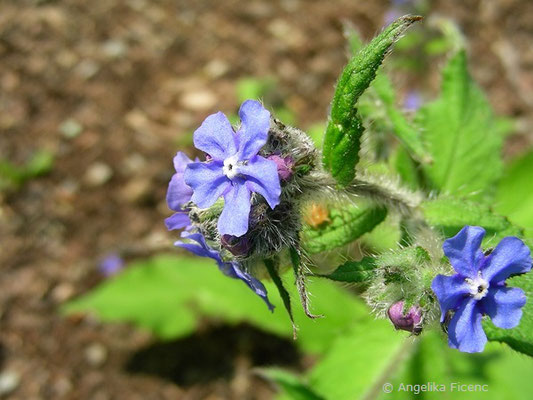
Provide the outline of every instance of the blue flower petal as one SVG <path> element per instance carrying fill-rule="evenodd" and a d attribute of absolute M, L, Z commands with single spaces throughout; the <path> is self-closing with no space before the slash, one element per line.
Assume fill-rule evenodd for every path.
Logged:
<path fill-rule="evenodd" d="M 445 241 L 443 245 L 443 249 L 451 264 L 458 273 L 466 277 L 474 278 L 478 276 L 479 269 L 484 256 L 480 246 L 485 233 L 484 228 L 473 226 L 465 226 L 457 235 Z"/>
<path fill-rule="evenodd" d="M 438 275 L 433 279 L 431 287 L 437 296 L 441 310 L 441 322 L 443 322 L 448 311 L 456 309 L 462 302 L 469 293 L 469 286 L 461 275 L 456 274 L 452 276 Z"/>
<path fill-rule="evenodd" d="M 191 225 L 191 221 L 190 220 L 187 212 L 183 211 L 181 212 L 177 212 L 175 213 L 171 216 L 165 219 L 165 224 L 168 230 L 173 230 L 182 229 L 187 227 Z"/>
<path fill-rule="evenodd" d="M 455 313 L 448 327 L 449 346 L 464 352 L 472 353 L 477 352 L 482 352 L 488 339 L 483 330 L 481 322 L 482 318 L 482 314 L 479 308 L 477 299 L 469 298 L 462 303 Z"/>
<path fill-rule="evenodd" d="M 185 170 L 184 177 L 185 183 L 193 189 L 192 201 L 200 208 L 207 208 L 214 204 L 219 197 L 229 190 L 231 184 L 229 180 L 223 173 L 223 163 L 220 161 L 211 161 L 204 163 L 190 163 Z"/>
<path fill-rule="evenodd" d="M 241 280 L 253 291 L 260 297 L 264 300 L 266 304 L 270 311 L 274 311 L 274 306 L 270 302 L 268 298 L 267 291 L 263 284 L 258 280 L 248 273 L 241 270 L 238 263 L 234 262 L 226 262 L 218 265 L 223 273 L 230 277 Z"/>
<path fill-rule="evenodd" d="M 189 251 L 198 256 L 211 258 L 217 261 L 217 263 L 222 262 L 221 258 L 218 252 L 208 246 L 202 234 L 198 233 L 192 233 L 184 231 L 181 235 L 184 239 L 192 240 L 198 244 L 191 243 L 187 243 L 182 241 L 175 241 L 175 246 L 183 248 Z"/>
<path fill-rule="evenodd" d="M 207 117 L 200 126 L 194 133 L 193 138 L 194 144 L 196 148 L 203 151 L 208 154 L 213 158 L 219 160 L 223 160 L 233 155 L 237 152 L 236 143 L 236 137 L 230 122 L 224 114 L 220 112 Z"/>
<path fill-rule="evenodd" d="M 238 156 L 239 160 L 246 160 L 256 155 L 265 144 L 267 140 L 270 126 L 270 112 L 265 109 L 259 102 L 252 100 L 246 100 L 241 106 L 239 112 L 239 116 L 242 122 L 241 127 L 237 133 L 239 145 Z"/>
<path fill-rule="evenodd" d="M 515 237 L 507 237 L 503 238 L 486 260 L 482 272 L 483 277 L 488 281 L 497 283 L 503 281 L 513 274 L 524 273 L 530 271 L 532 266 L 532 262 L 529 248 L 519 239 Z"/>
<path fill-rule="evenodd" d="M 185 171 L 186 167 L 188 164 L 193 162 L 186 154 L 180 151 L 178 151 L 176 155 L 173 159 L 174 168 L 177 173 L 182 173 Z"/>
<path fill-rule="evenodd" d="M 190 201 L 193 193 L 193 190 L 184 182 L 183 172 L 176 172 L 172 177 L 168 186 L 166 198 L 168 206 L 171 210 L 178 211 L 180 210 L 182 205 Z"/>
<path fill-rule="evenodd" d="M 216 261 L 219 268 L 225 275 L 232 278 L 241 280 L 260 297 L 265 301 L 270 311 L 273 311 L 274 307 L 268 299 L 267 290 L 261 282 L 246 272 L 241 270 L 239 264 L 236 262 L 224 262 L 219 253 L 208 245 L 203 235 L 199 233 L 182 232 L 181 237 L 197 243 L 187 243 L 180 241 L 178 241 L 174 244 L 191 252 L 196 255 L 213 259 Z"/>
<path fill-rule="evenodd" d="M 178 152 L 174 158 L 173 161 L 176 172 L 172 177 L 168 187 L 166 198 L 169 208 L 175 211 L 182 211 L 182 205 L 190 201 L 193 191 L 185 182 L 183 176 L 187 165 L 192 162 L 187 155 L 182 152 Z"/>
<path fill-rule="evenodd" d="M 220 234 L 223 235 L 227 234 L 239 237 L 247 233 L 249 216 L 251 206 L 250 199 L 250 192 L 242 180 L 233 180 L 231 189 L 224 195 L 225 205 L 224 203 L 224 208 L 219 218 L 217 227 Z"/>
<path fill-rule="evenodd" d="M 277 169 L 277 165 L 274 161 L 266 159 L 260 156 L 256 156 L 249 160 L 248 164 L 239 168 L 239 172 L 246 176 L 246 185 L 251 191 L 256 192 L 262 195 L 272 209 L 276 207 L 279 204 L 281 191 L 280 181 Z"/>
<path fill-rule="evenodd" d="M 481 299 L 481 305 L 485 313 L 489 315 L 494 325 L 500 328 L 509 329 L 516 327 L 519 323 L 522 316 L 522 312 L 521 308 L 526 304 L 526 297 L 524 291 L 518 288 L 498 287 L 491 287 L 488 292 L 485 298 Z"/>

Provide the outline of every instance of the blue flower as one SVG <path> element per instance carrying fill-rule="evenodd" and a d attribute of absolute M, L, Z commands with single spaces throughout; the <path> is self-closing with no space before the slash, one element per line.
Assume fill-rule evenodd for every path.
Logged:
<path fill-rule="evenodd" d="M 419 92 L 413 90 L 413 91 L 408 92 L 408 93 L 404 101 L 404 109 L 408 111 L 414 111 L 418 110 L 421 106 L 423 102 L 423 100 Z"/>
<path fill-rule="evenodd" d="M 505 280 L 512 275 L 524 273 L 531 270 L 532 264 L 529 248 L 517 237 L 505 237 L 489 255 L 484 255 L 480 247 L 485 231 L 482 227 L 465 226 L 456 236 L 445 241 L 443 245 L 444 252 L 457 273 L 451 276 L 437 275 L 432 282 L 432 288 L 437 296 L 442 313 L 440 322 L 443 322 L 449 310 L 455 312 L 448 326 L 449 346 L 464 352 L 482 352 L 488 339 L 482 328 L 481 320 L 483 315 L 488 315 L 496 327 L 509 329 L 518 325 L 522 315 L 522 308 L 526 302 L 526 297 L 522 289 L 506 287 Z"/>
<path fill-rule="evenodd" d="M 267 141 L 270 124 L 270 114 L 258 101 L 246 100 L 238 111 L 242 123 L 240 128 L 236 133 L 225 115 L 221 112 L 208 116 L 194 134 L 195 147 L 207 153 L 210 158 L 205 162 L 196 162 L 188 164 L 184 174 L 185 183 L 193 189 L 192 200 L 199 208 L 207 208 L 214 204 L 220 196 L 224 197 L 224 207 L 218 221 L 218 229 L 221 235 L 227 234 L 239 237 L 247 232 L 251 204 L 250 200 L 252 191 L 261 194 L 272 209 L 279 204 L 281 190 L 276 163 L 257 154 Z"/>
<path fill-rule="evenodd" d="M 188 243 L 181 241 L 174 242 L 176 246 L 186 249 L 196 255 L 203 257 L 207 257 L 215 260 L 220 270 L 227 276 L 232 278 L 241 280 L 254 292 L 265 301 L 270 311 L 273 311 L 274 307 L 268 300 L 267 291 L 263 284 L 258 280 L 246 272 L 241 269 L 239 263 L 233 261 L 229 262 L 223 261 L 218 251 L 214 250 L 207 244 L 205 239 L 202 234 L 184 231 L 181 235 L 183 238 L 197 243 Z"/>
<path fill-rule="evenodd" d="M 109 277 L 115 275 L 119 272 L 124 268 L 125 264 L 124 260 L 116 253 L 111 253 L 104 258 L 99 265 L 99 269 L 104 276 Z"/>
<path fill-rule="evenodd" d="M 188 216 L 188 212 L 182 206 L 190 201 L 193 193 L 192 189 L 185 183 L 183 176 L 187 165 L 194 162 L 182 152 L 178 152 L 173 160 L 174 166 L 176 173 L 173 175 L 169 184 L 166 198 L 169 209 L 176 211 L 173 215 L 165 220 L 168 230 L 173 230 L 185 228 L 191 225 L 191 222 Z"/>

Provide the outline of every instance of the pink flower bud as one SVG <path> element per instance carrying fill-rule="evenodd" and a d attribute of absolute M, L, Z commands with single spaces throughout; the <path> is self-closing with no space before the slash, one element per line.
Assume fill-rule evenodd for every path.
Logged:
<path fill-rule="evenodd" d="M 280 179 L 285 181 L 289 179 L 292 175 L 293 159 L 289 156 L 283 158 L 278 155 L 273 154 L 266 158 L 273 161 L 277 164 L 277 169 Z"/>
<path fill-rule="evenodd" d="M 399 330 L 404 330 L 412 333 L 416 335 L 420 334 L 422 329 L 421 325 L 422 315 L 422 310 L 417 306 L 412 306 L 407 313 L 404 313 L 404 301 L 399 301 L 391 306 L 388 311 L 388 315 L 395 328 Z"/>
<path fill-rule="evenodd" d="M 250 249 L 250 243 L 246 237 L 237 237 L 230 235 L 222 235 L 221 240 L 221 245 L 225 248 L 235 256 L 245 256 L 249 253 Z"/>

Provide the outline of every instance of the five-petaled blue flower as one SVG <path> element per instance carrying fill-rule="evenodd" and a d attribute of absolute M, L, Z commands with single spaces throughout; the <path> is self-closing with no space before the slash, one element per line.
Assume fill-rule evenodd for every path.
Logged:
<path fill-rule="evenodd" d="M 451 276 L 437 275 L 432 282 L 432 288 L 437 296 L 442 313 L 441 322 L 443 322 L 449 310 L 455 312 L 448 326 L 449 346 L 464 352 L 482 352 L 488 339 L 482 328 L 481 320 L 483 315 L 488 315 L 496 327 L 509 329 L 518 325 L 522 315 L 522 308 L 526 302 L 526 297 L 522 289 L 506 287 L 505 280 L 512 275 L 531 271 L 532 262 L 529 248 L 517 237 L 505 237 L 489 255 L 484 255 L 480 247 L 485 231 L 482 227 L 465 226 L 456 236 L 445 241 L 443 247 L 444 252 L 457 273 Z"/>
<path fill-rule="evenodd" d="M 176 246 L 183 248 L 198 256 L 211 258 L 215 260 L 220 270 L 227 276 L 232 278 L 241 280 L 254 292 L 265 301 L 270 311 L 273 311 L 274 307 L 268 299 L 267 290 L 261 282 L 246 272 L 241 270 L 239 263 L 233 261 L 229 262 L 223 261 L 219 253 L 207 244 L 202 234 L 198 233 L 192 233 L 185 231 L 181 233 L 182 238 L 197 242 L 195 243 L 186 243 L 182 241 L 175 242 Z"/>
<path fill-rule="evenodd" d="M 184 174 L 184 182 L 193 189 L 192 200 L 199 208 L 207 208 L 214 204 L 219 197 L 224 196 L 224 207 L 218 221 L 218 229 L 221 235 L 227 234 L 239 237 L 247 233 L 251 202 L 251 192 L 260 193 L 272 209 L 279 204 L 281 189 L 276 163 L 257 154 L 267 141 L 270 124 L 270 114 L 258 101 L 248 100 L 241 105 L 239 116 L 242 123 L 240 128 L 236 133 L 225 115 L 221 112 L 208 116 L 194 134 L 194 146 L 209 155 L 207 162 L 195 162 L 188 164 Z"/>
<path fill-rule="evenodd" d="M 185 228 L 192 225 L 187 212 L 182 206 L 190 201 L 193 193 L 192 189 L 185 183 L 183 175 L 188 164 L 194 162 L 182 152 L 178 152 L 173 160 L 174 166 L 176 173 L 173 175 L 169 184 L 166 198 L 169 209 L 176 211 L 173 215 L 165 220 L 168 230 L 172 230 Z"/>

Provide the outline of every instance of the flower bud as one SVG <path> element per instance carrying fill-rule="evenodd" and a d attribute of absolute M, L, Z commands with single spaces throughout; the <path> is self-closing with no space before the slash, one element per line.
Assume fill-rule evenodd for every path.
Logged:
<path fill-rule="evenodd" d="M 395 328 L 399 330 L 404 330 L 412 333 L 416 335 L 420 334 L 422 329 L 421 325 L 422 315 L 422 310 L 417 306 L 412 306 L 407 313 L 404 313 L 404 301 L 399 301 L 394 304 L 390 307 L 388 311 L 388 315 Z"/>
<path fill-rule="evenodd" d="M 250 248 L 250 244 L 248 239 L 244 236 L 240 237 L 236 237 L 231 235 L 222 235 L 221 240 L 221 245 L 225 248 L 235 256 L 245 256 L 249 254 Z"/>
<path fill-rule="evenodd" d="M 289 179 L 292 175 L 293 160 L 291 156 L 284 157 L 284 158 L 274 154 L 266 158 L 275 162 L 277 166 L 278 176 L 279 174 L 280 179 L 285 181 Z"/>

